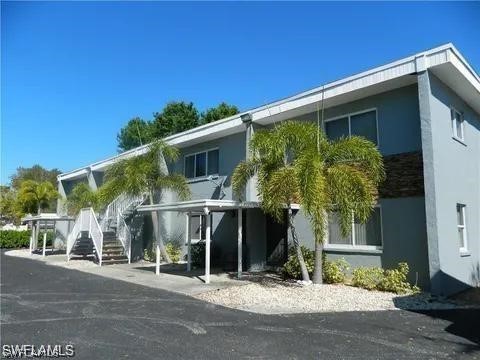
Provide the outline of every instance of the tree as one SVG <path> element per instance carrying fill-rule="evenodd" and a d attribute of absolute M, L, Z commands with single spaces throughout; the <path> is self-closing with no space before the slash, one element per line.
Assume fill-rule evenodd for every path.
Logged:
<path fill-rule="evenodd" d="M 22 182 L 19 190 L 17 199 L 22 208 L 25 213 L 29 212 L 32 213 L 37 211 L 37 214 L 40 214 L 42 210 L 48 207 L 51 201 L 57 199 L 59 195 L 54 186 L 48 181 L 39 182 L 32 180 L 26 180 Z"/>
<path fill-rule="evenodd" d="M 183 102 L 169 102 L 160 113 L 154 113 L 153 128 L 154 137 L 159 139 L 174 134 L 193 128 L 199 125 L 199 114 L 192 102 L 189 103 Z"/>
<path fill-rule="evenodd" d="M 57 176 L 62 172 L 56 168 L 48 170 L 37 164 L 29 168 L 18 167 L 15 174 L 11 176 L 11 184 L 13 188 L 17 190 L 21 188 L 21 183 L 26 180 L 32 180 L 38 182 L 42 182 L 47 181 L 51 183 L 55 188 L 57 183 Z"/>
<path fill-rule="evenodd" d="M 120 160 L 111 165 L 105 172 L 105 181 L 103 185 L 99 190 L 104 203 L 107 203 L 123 193 L 136 196 L 137 195 L 148 194 L 149 204 L 154 204 L 154 197 L 157 192 L 161 196 L 164 191 L 170 190 L 177 194 L 179 200 L 187 200 L 190 196 L 190 190 L 186 179 L 183 175 L 177 174 L 169 174 L 166 165 L 166 161 L 175 161 L 179 155 L 179 151 L 162 140 L 157 140 L 149 146 L 148 152 L 138 156 Z M 162 255 L 167 262 L 171 262 L 170 258 L 167 253 L 163 241 L 159 238 L 158 219 L 156 211 L 152 211 L 151 214 L 155 235 L 159 244 Z"/>
<path fill-rule="evenodd" d="M 337 212 L 342 234 L 346 237 L 351 231 L 353 218 L 364 224 L 370 216 L 378 198 L 378 187 L 385 177 L 383 159 L 375 144 L 362 137 L 353 136 L 333 141 L 329 141 L 323 132 L 314 123 L 287 122 L 280 125 L 280 130 L 296 134 L 301 141 L 301 146 L 297 148 L 293 156 L 293 164 L 299 187 L 300 203 L 311 224 L 315 239 L 315 261 L 313 283 L 322 283 L 322 260 L 323 244 L 326 233 L 329 212 Z"/>
<path fill-rule="evenodd" d="M 204 123 L 209 123 L 229 117 L 238 114 L 239 112 L 238 108 L 234 105 L 230 105 L 222 101 L 217 107 L 207 109 L 206 111 L 201 113 L 201 123 L 206 124 Z"/>
<path fill-rule="evenodd" d="M 249 179 L 256 175 L 258 175 L 257 190 L 261 198 L 261 207 L 265 213 L 272 215 L 279 222 L 283 222 L 283 215 L 286 207 L 288 220 L 287 225 L 291 233 L 294 246 L 301 270 L 303 280 L 309 283 L 310 279 L 307 268 L 302 254 L 294 224 L 294 214 L 291 205 L 299 202 L 299 185 L 290 155 L 301 149 L 302 139 L 301 134 L 294 132 L 289 132 L 286 126 L 286 122 L 273 130 L 259 130 L 255 132 L 249 145 L 251 157 L 245 161 L 240 162 L 235 169 L 232 176 L 232 187 L 239 197 Z"/>
<path fill-rule="evenodd" d="M 82 208 L 92 207 L 96 210 L 98 210 L 100 203 L 99 197 L 97 192 L 92 190 L 88 184 L 84 183 L 79 183 L 73 188 L 71 193 L 68 196 L 66 202 L 67 210 L 69 214 L 74 215 L 78 214 Z"/>
<path fill-rule="evenodd" d="M 154 140 L 154 131 L 152 123 L 144 120 L 138 117 L 135 117 L 130 120 L 120 131 L 117 135 L 118 148 L 120 152 L 126 151 L 148 143 Z"/>
<path fill-rule="evenodd" d="M 2 222 L 12 222 L 18 224 L 23 214 L 17 203 L 17 196 L 16 191 L 12 188 L 8 186 L 0 186 L 0 218 Z"/>

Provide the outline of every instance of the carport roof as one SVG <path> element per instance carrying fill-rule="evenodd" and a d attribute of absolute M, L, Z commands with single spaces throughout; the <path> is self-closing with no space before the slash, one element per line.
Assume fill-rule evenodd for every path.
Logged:
<path fill-rule="evenodd" d="M 76 218 L 69 216 L 60 215 L 56 213 L 40 213 L 42 214 L 34 215 L 28 215 L 21 219 L 22 222 L 35 221 L 41 220 L 42 221 L 72 221 Z"/>
<path fill-rule="evenodd" d="M 196 200 L 193 200 L 177 202 L 163 203 L 148 205 L 143 205 L 138 207 L 137 210 L 142 212 L 161 211 L 190 212 L 202 212 L 206 209 L 211 212 L 225 211 L 238 209 L 259 208 L 261 203 L 257 202 L 243 202 L 232 200 L 204 199 L 200 199 Z M 293 208 L 298 209 L 298 205 L 294 205 Z"/>

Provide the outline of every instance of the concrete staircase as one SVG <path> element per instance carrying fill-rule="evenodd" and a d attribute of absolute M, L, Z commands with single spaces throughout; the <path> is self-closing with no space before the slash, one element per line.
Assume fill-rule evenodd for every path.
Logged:
<path fill-rule="evenodd" d="M 117 239 L 115 231 L 105 231 L 103 234 L 103 242 L 102 265 L 128 263 L 128 258 L 120 241 Z M 88 237 L 88 232 L 84 232 L 76 241 L 71 252 L 71 255 L 85 257 L 93 254 L 98 262 L 98 259 L 92 239 Z"/>

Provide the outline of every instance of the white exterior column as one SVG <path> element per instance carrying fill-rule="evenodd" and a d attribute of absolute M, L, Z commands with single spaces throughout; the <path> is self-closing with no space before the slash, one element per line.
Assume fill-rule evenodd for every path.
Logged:
<path fill-rule="evenodd" d="M 191 214 L 187 212 L 186 217 L 186 232 L 187 252 L 187 272 L 190 272 L 191 270 L 191 243 L 190 224 L 190 218 Z"/>
<path fill-rule="evenodd" d="M 33 250 L 33 244 L 35 237 L 35 228 L 34 223 L 32 220 L 30 223 L 31 227 L 31 231 L 30 244 L 30 254 L 32 254 Z"/>
<path fill-rule="evenodd" d="M 156 275 L 160 275 L 160 240 L 161 232 L 162 231 L 158 230 L 156 236 L 157 241 L 156 242 L 156 272 L 155 270 Z M 161 218 L 160 217 L 160 215 L 158 211 L 157 213 L 157 219 Z"/>
<path fill-rule="evenodd" d="M 46 223 L 45 221 L 45 226 L 43 236 L 43 243 L 42 256 L 45 257 L 46 255 L 46 246 L 47 236 Z"/>
<path fill-rule="evenodd" d="M 243 221 L 243 213 L 241 208 L 237 209 L 238 214 L 237 239 L 237 274 L 238 278 L 241 278 L 242 274 L 242 235 L 243 229 L 242 225 Z"/>
<path fill-rule="evenodd" d="M 208 284 L 210 283 L 210 250 L 211 240 L 210 236 L 211 230 L 211 226 L 210 215 L 209 211 L 207 207 L 204 207 L 204 212 L 206 216 L 206 223 L 205 244 L 205 283 Z"/>

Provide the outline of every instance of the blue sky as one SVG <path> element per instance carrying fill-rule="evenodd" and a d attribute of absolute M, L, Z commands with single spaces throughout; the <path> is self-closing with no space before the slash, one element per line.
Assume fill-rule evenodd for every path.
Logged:
<path fill-rule="evenodd" d="M 148 120 L 170 100 L 193 101 L 201 111 L 224 101 L 234 104 L 243 110 L 302 91 L 447 42 L 453 42 L 476 70 L 480 71 L 480 3 L 310 3 L 174 3 L 152 2 L 139 3 L 119 2 L 1 2 L 1 183 L 5 184 L 18 165 L 27 167 L 37 163 L 45 167 L 67 171 L 116 154 L 116 133 L 131 118 L 138 115 Z"/>

